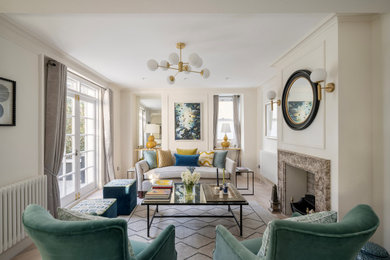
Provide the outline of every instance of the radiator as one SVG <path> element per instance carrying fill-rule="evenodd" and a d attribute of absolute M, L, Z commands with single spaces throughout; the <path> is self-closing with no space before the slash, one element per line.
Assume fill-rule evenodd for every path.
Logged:
<path fill-rule="evenodd" d="M 277 184 L 277 158 L 277 154 L 278 153 L 261 150 L 260 153 L 260 170 L 261 174 L 269 180 L 276 184 Z"/>
<path fill-rule="evenodd" d="M 39 176 L 24 181 L 0 188 L 0 254 L 8 249 L 26 237 L 26 234 L 23 227 L 22 216 L 24 209 L 30 204 L 38 204 L 47 209 L 47 185 L 46 176 Z"/>

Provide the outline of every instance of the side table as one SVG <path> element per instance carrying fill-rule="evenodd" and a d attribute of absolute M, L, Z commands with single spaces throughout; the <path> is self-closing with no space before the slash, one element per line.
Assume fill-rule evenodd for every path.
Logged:
<path fill-rule="evenodd" d="M 254 195 L 254 171 L 248 168 L 244 167 L 237 167 L 236 170 L 235 181 L 237 190 L 244 190 L 249 191 L 249 187 L 250 173 L 252 176 L 252 188 L 251 193 L 246 193 L 241 195 Z M 238 187 L 237 178 L 237 174 L 239 174 L 243 175 L 243 173 L 246 173 L 246 187 Z"/>

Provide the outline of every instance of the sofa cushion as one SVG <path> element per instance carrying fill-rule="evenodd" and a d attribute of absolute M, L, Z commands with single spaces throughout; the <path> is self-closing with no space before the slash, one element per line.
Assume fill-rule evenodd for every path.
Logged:
<path fill-rule="evenodd" d="M 213 164 L 214 167 L 222 168 L 226 168 L 226 158 L 228 151 L 215 151 L 214 155 Z"/>
<path fill-rule="evenodd" d="M 305 215 L 294 217 L 288 218 L 284 220 L 289 221 L 298 222 L 309 223 L 319 223 L 323 224 L 332 223 L 336 223 L 337 221 L 337 212 L 333 211 L 325 211 L 321 212 Z M 267 227 L 264 232 L 262 239 L 262 243 L 259 251 L 257 255 L 260 256 L 265 257 L 267 253 L 268 248 L 270 241 L 270 235 L 269 235 L 271 220 L 268 224 Z"/>
<path fill-rule="evenodd" d="M 199 165 L 198 162 L 199 158 L 199 154 L 195 155 L 185 155 L 175 154 L 176 162 L 175 161 L 175 166 L 190 166 L 195 167 Z"/>
<path fill-rule="evenodd" d="M 157 162 L 159 169 L 160 167 L 173 166 L 174 164 L 172 158 L 172 154 L 171 154 L 170 150 L 166 150 L 166 151 L 158 149 L 157 152 Z"/>
<path fill-rule="evenodd" d="M 193 149 L 182 149 L 178 148 L 177 149 L 176 148 L 177 154 L 184 155 L 196 155 L 197 151 L 197 148 Z"/>
<path fill-rule="evenodd" d="M 151 151 L 145 150 L 147 151 L 143 151 L 143 155 L 148 164 L 150 169 L 153 169 L 157 167 L 157 158 L 156 151 Z"/>
<path fill-rule="evenodd" d="M 199 153 L 199 165 L 202 166 L 209 167 L 213 167 L 213 165 L 214 151 L 204 151 Z"/>
<path fill-rule="evenodd" d="M 154 178 L 165 179 L 180 179 L 181 177 L 182 172 L 183 172 L 187 171 L 187 167 L 183 166 L 170 166 L 168 167 L 158 168 L 147 171 L 149 172 L 144 173 L 144 179 L 147 180 Z M 195 167 L 194 171 L 199 173 L 201 177 L 201 178 L 212 179 L 216 179 L 216 168 L 214 167 Z M 219 178 L 221 179 L 222 177 L 223 169 L 219 169 Z M 225 177 L 229 179 L 230 178 L 230 174 L 226 171 L 225 172 Z"/>

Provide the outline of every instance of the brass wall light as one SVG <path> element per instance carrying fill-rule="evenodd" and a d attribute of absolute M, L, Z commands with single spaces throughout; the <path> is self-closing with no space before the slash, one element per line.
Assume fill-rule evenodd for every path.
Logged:
<path fill-rule="evenodd" d="M 321 87 L 321 85 L 320 83 L 325 81 L 327 73 L 326 72 L 324 69 L 316 69 L 311 73 L 310 78 L 310 80 L 313 82 L 318 84 L 317 87 L 318 100 L 321 100 L 322 98 L 322 89 L 326 90 L 325 91 L 330 93 L 334 91 L 335 89 L 335 84 L 333 83 L 327 83 L 325 87 Z"/>
<path fill-rule="evenodd" d="M 276 103 L 279 107 L 281 103 L 281 100 L 279 99 L 275 101 L 274 100 L 276 97 L 276 92 L 272 90 L 271 90 L 267 92 L 267 97 L 270 101 L 271 107 L 271 111 L 273 111 L 273 104 Z"/>

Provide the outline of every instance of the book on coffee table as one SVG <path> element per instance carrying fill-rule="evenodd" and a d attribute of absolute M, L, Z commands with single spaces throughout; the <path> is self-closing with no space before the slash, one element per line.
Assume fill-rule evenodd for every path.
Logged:
<path fill-rule="evenodd" d="M 145 195 L 145 199 L 169 199 L 171 192 L 171 190 L 169 189 L 157 189 L 153 188 L 152 190 L 148 191 Z"/>
<path fill-rule="evenodd" d="M 172 189 L 173 185 L 173 181 L 171 180 L 152 180 L 152 183 L 153 189 Z"/>

